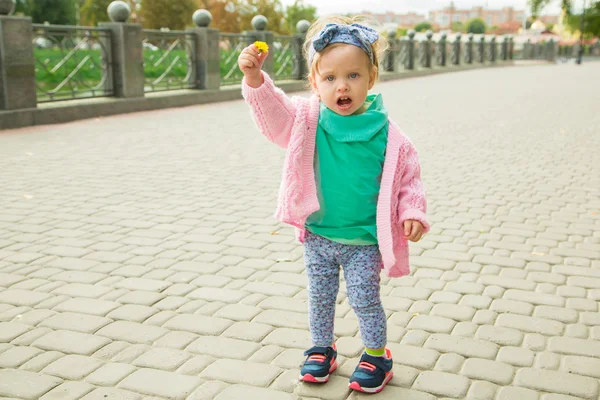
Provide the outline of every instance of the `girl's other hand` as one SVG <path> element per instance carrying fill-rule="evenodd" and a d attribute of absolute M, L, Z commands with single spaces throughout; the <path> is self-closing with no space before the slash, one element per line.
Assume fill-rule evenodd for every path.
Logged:
<path fill-rule="evenodd" d="M 404 223 L 404 239 L 409 240 L 414 242 L 418 242 L 422 238 L 424 229 L 423 225 L 419 221 L 415 220 L 406 220 Z"/>

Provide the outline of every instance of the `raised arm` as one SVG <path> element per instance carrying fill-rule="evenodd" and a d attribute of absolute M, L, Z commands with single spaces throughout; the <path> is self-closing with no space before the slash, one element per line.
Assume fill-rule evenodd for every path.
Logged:
<path fill-rule="evenodd" d="M 258 88 L 254 88 L 247 84 L 245 77 L 242 83 L 242 93 L 244 98 L 251 108 L 253 117 L 261 133 L 270 141 L 283 148 L 287 148 L 290 138 L 293 125 L 296 115 L 296 106 L 292 100 L 280 89 L 276 87 L 270 77 L 266 73 L 262 72 L 263 82 Z"/>
<path fill-rule="evenodd" d="M 291 99 L 280 89 L 276 87 L 270 77 L 260 69 L 269 52 L 258 51 L 260 50 L 253 44 L 244 49 L 240 55 L 238 62 L 240 69 L 244 74 L 242 85 L 242 95 L 251 108 L 253 117 L 260 131 L 267 139 L 283 148 L 287 148 L 296 114 L 296 107 Z"/>

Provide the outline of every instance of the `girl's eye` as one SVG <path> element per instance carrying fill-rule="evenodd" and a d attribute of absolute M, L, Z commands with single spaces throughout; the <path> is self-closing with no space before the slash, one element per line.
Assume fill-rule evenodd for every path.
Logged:
<path fill-rule="evenodd" d="M 334 77 L 332 76 L 327 76 L 326 79 L 327 81 L 332 82 L 334 79 Z"/>
<path fill-rule="evenodd" d="M 353 79 L 354 79 L 358 77 L 358 74 L 357 73 L 353 73 L 348 76 Z"/>

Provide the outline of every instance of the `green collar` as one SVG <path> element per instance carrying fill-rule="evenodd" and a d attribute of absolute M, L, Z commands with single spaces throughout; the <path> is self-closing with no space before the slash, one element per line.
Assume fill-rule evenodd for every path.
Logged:
<path fill-rule="evenodd" d="M 337 142 L 343 142 L 368 141 L 376 134 L 382 130 L 388 123 L 388 113 L 384 106 L 381 94 L 367 96 L 365 102 L 366 110 L 360 114 L 355 114 L 348 116 L 342 116 L 329 109 L 322 102 L 320 108 L 319 125 L 325 132 L 333 137 Z"/>

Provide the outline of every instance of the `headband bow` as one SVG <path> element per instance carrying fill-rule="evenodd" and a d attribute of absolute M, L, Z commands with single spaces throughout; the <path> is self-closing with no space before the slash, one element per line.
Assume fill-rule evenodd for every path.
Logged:
<path fill-rule="evenodd" d="M 379 38 L 379 34 L 373 29 L 360 24 L 355 23 L 351 25 L 339 24 L 328 24 L 313 38 L 309 56 L 311 65 L 315 54 L 325 49 L 329 44 L 338 43 L 343 43 L 355 45 L 365 51 L 373 64 L 374 58 L 372 46 Z"/>

